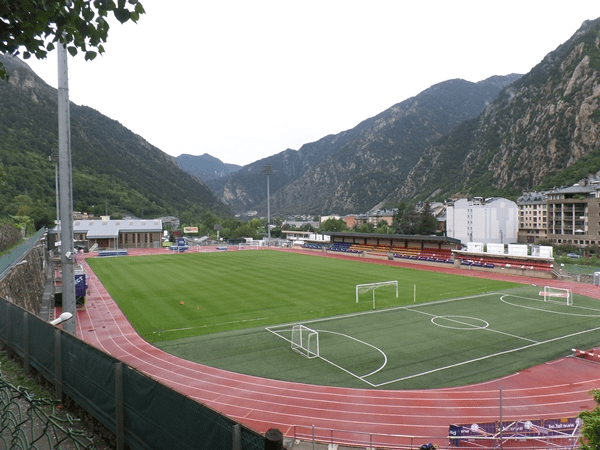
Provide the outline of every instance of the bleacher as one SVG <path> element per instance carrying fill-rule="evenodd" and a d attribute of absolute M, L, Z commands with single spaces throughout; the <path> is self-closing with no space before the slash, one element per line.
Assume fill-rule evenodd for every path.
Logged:
<path fill-rule="evenodd" d="M 329 247 L 328 250 L 349 253 L 361 254 L 365 251 L 368 255 L 377 256 L 387 256 L 390 252 L 397 258 L 417 260 L 453 264 L 452 255 L 452 250 L 448 249 L 427 248 L 423 249 L 415 247 L 393 247 L 380 245 L 380 246 L 369 244 L 353 244 L 336 242 Z"/>
<path fill-rule="evenodd" d="M 452 251 L 449 249 L 425 248 L 422 249 L 414 247 L 407 247 L 405 248 L 393 247 L 394 256 L 398 258 L 433 262 L 453 264 L 454 262 L 452 258 Z"/>
<path fill-rule="evenodd" d="M 321 250 L 325 245 L 326 244 L 305 242 L 302 247 L 308 249 Z"/>
<path fill-rule="evenodd" d="M 496 256 L 488 256 L 476 257 L 464 255 L 465 256 L 460 255 L 456 257 L 460 259 L 462 265 L 489 268 L 497 268 L 499 267 L 526 270 L 532 270 L 550 272 L 553 270 L 552 263 L 545 261 L 528 260 L 513 258 L 509 256 L 504 256 L 500 255 Z"/>
<path fill-rule="evenodd" d="M 108 250 L 100 250 L 98 251 L 98 255 L 99 257 L 120 256 L 127 256 L 128 252 L 127 249 L 110 249 Z"/>
<path fill-rule="evenodd" d="M 348 243 L 334 242 L 328 249 L 328 250 L 333 251 L 349 253 L 360 253 L 360 251 L 351 248 L 355 246 L 352 244 Z"/>

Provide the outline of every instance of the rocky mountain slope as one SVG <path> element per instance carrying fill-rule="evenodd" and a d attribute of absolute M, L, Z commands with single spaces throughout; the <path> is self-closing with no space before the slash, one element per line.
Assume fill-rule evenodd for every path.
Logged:
<path fill-rule="evenodd" d="M 178 165 L 181 169 L 205 182 L 209 180 L 221 178 L 237 171 L 243 166 L 232 164 L 224 163 L 219 159 L 206 153 L 202 155 L 194 155 L 184 154 L 180 155 L 175 158 Z"/>
<path fill-rule="evenodd" d="M 546 182 L 576 164 L 584 157 L 591 157 L 600 151 L 600 19 L 584 23 L 571 39 L 546 56 L 542 62 L 500 94 L 496 100 L 477 118 L 460 125 L 438 143 L 427 148 L 420 160 L 411 170 L 405 181 L 397 187 L 396 196 L 402 198 L 442 197 L 458 192 L 476 195 L 492 195 L 500 193 L 509 196 L 518 196 L 522 190 L 531 189 Z M 587 173 L 596 173 L 600 168 L 595 158 L 589 158 Z M 566 183 L 577 181 L 561 177 Z"/>
<path fill-rule="evenodd" d="M 196 216 L 206 209 L 225 215 L 231 214 L 227 207 L 219 201 L 203 182 L 181 170 L 172 157 L 164 153 L 117 122 L 88 107 L 70 104 L 73 177 L 73 196 L 75 209 L 95 214 L 127 213 L 147 217 L 177 214 L 186 217 Z M 57 153 L 58 143 L 57 91 L 42 80 L 21 60 L 0 55 L 0 59 L 6 67 L 10 77 L 8 82 L 0 81 L 0 162 L 6 174 L 6 182 L 0 198 L 0 213 L 17 214 L 25 201 L 39 209 L 49 211 L 51 217 L 55 217 L 55 168 L 48 158 Z"/>
<path fill-rule="evenodd" d="M 324 137 L 316 142 L 303 145 L 298 151 L 288 150 L 244 167 L 226 179 L 208 181 L 208 185 L 235 213 L 255 209 L 262 213 L 266 211 L 266 178 L 262 171 L 265 165 L 271 165 L 274 173 L 270 177 L 271 209 L 275 214 L 298 213 L 343 213 L 369 210 L 387 198 L 406 177 L 419 160 L 426 145 L 439 139 L 465 120 L 475 117 L 496 97 L 503 87 L 518 79 L 518 75 L 494 77 L 476 84 L 463 80 L 451 80 L 435 85 L 413 98 L 406 100 L 344 132 Z"/>

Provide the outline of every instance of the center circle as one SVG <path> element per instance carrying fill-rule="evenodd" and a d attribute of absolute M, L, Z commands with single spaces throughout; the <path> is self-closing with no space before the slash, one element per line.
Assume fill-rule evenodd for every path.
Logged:
<path fill-rule="evenodd" d="M 435 325 L 445 328 L 462 330 L 483 329 L 489 327 L 489 323 L 487 321 L 480 319 L 466 316 L 452 315 L 447 315 L 443 316 L 436 316 L 431 319 L 431 322 Z"/>

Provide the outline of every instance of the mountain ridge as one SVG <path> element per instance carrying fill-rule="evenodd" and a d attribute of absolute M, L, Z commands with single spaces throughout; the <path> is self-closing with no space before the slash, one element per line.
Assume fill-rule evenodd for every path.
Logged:
<path fill-rule="evenodd" d="M 239 213 L 253 208 L 264 212 L 266 208 L 266 180 L 260 183 L 263 165 L 271 165 L 274 173 L 270 176 L 272 209 L 282 214 L 297 212 L 316 213 L 328 213 L 334 211 L 340 213 L 369 210 L 385 197 L 375 193 L 381 190 L 392 190 L 394 180 L 406 174 L 411 165 L 417 162 L 422 144 L 440 138 L 457 124 L 477 114 L 499 93 L 501 88 L 518 78 L 517 73 L 505 76 L 494 76 L 476 83 L 460 80 L 448 80 L 434 85 L 414 97 L 405 100 L 378 114 L 359 123 L 356 127 L 302 146 L 298 151 L 287 150 L 244 167 L 225 179 L 209 181 L 208 186 L 235 212 Z M 373 161 L 386 158 L 385 164 L 373 167 Z M 386 157 L 393 152 L 393 161 Z"/>
<path fill-rule="evenodd" d="M 231 211 L 215 197 L 205 183 L 181 170 L 172 158 L 114 120 L 89 107 L 70 102 L 73 193 L 74 209 L 99 215 L 107 213 L 162 216 L 176 214 L 190 218 L 207 209 L 230 217 Z M 49 86 L 20 59 L 0 55 L 9 75 L 9 80 L 0 82 L 0 160 L 8 181 L 0 201 L 0 210 L 16 214 L 24 202 L 45 216 L 44 221 L 50 223 L 55 208 L 54 165 L 48 159 L 57 160 L 58 134 L 57 90 Z"/>

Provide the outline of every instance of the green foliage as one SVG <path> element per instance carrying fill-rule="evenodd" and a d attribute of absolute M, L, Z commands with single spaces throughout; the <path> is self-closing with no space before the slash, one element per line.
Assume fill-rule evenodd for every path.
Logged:
<path fill-rule="evenodd" d="M 342 218 L 338 219 L 331 218 L 324 221 L 321 225 L 319 231 L 324 232 L 324 231 L 333 232 L 339 232 L 348 231 L 348 227 Z"/>
<path fill-rule="evenodd" d="M 179 216 L 182 223 L 197 223 L 207 209 L 222 218 L 231 216 L 229 210 L 220 203 L 206 186 L 180 169 L 172 159 L 116 122 L 89 108 L 71 104 L 73 187 L 74 210 L 97 215 L 109 215 L 116 217 L 131 214 L 140 217 Z M 58 143 L 57 128 L 57 92 L 38 79 L 33 86 L 26 87 L 0 82 L 0 188 L 0 217 L 19 214 L 29 215 L 37 226 L 51 225 L 56 214 L 55 167 Z M 0 57 L 16 80 L 33 76 L 27 69 L 9 58 Z M 21 196 L 27 196 L 31 201 L 24 203 Z"/>
<path fill-rule="evenodd" d="M 416 206 L 412 203 L 409 204 L 401 203 L 398 208 L 398 213 L 396 217 L 396 233 L 409 235 L 413 235 L 419 233 L 417 231 L 420 218 L 419 214 L 416 209 Z"/>
<path fill-rule="evenodd" d="M 128 21 L 137 22 L 144 9 L 141 3 L 136 0 L 105 1 L 73 0 L 68 2 L 40 0 L 27 0 L 0 4 L 0 54 L 19 55 L 21 47 L 24 47 L 23 58 L 28 60 L 32 55 L 39 59 L 45 58 L 48 52 L 54 50 L 58 43 L 64 44 L 72 57 L 80 51 L 85 52 L 85 60 L 92 60 L 104 51 L 103 44 L 107 41 L 109 26 L 107 19 L 108 13 L 112 13 L 119 22 L 124 23 Z M 7 71 L 0 60 L 0 79 L 7 77 Z"/>
<path fill-rule="evenodd" d="M 596 173 L 600 170 L 600 148 L 597 148 L 586 155 L 582 157 L 573 164 L 553 176 L 549 177 L 535 189 L 539 190 L 550 189 L 554 187 L 565 186 L 571 185 L 576 182 L 586 177 L 591 174 Z"/>
<path fill-rule="evenodd" d="M 580 413 L 579 416 L 583 421 L 583 426 L 581 432 L 580 445 L 581 443 L 581 450 L 598 450 L 600 447 L 600 390 L 597 389 L 590 392 L 596 402 L 597 406 L 593 409 Z"/>
<path fill-rule="evenodd" d="M 426 202 L 423 207 L 420 213 L 418 222 L 416 228 L 417 234 L 424 235 L 434 235 L 437 231 L 438 223 L 431 210 L 431 206 L 429 202 Z"/>
<path fill-rule="evenodd" d="M 375 228 L 374 227 L 371 223 L 365 223 L 355 228 L 355 231 L 362 233 L 370 233 L 374 232 Z"/>

